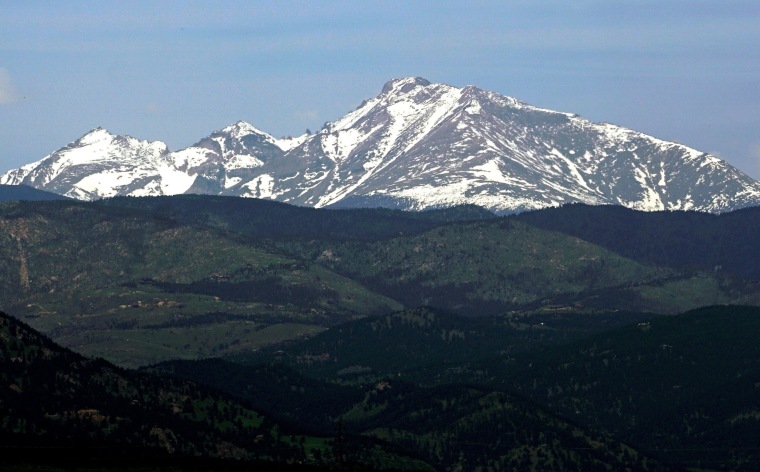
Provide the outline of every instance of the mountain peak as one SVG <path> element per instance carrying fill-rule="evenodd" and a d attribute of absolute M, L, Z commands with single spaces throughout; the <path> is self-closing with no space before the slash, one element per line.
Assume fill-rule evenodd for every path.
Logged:
<path fill-rule="evenodd" d="M 82 145 L 94 144 L 94 143 L 110 139 L 114 137 L 114 135 L 104 128 L 98 127 L 91 130 L 84 135 L 75 142 Z"/>
<path fill-rule="evenodd" d="M 84 136 L 95 135 L 104 135 L 102 134 L 109 135 L 114 135 L 111 133 L 105 128 L 99 126 L 87 132 Z"/>
<path fill-rule="evenodd" d="M 232 136 L 234 138 L 241 138 L 247 135 L 254 134 L 269 136 L 269 134 L 257 128 L 251 124 L 243 120 L 239 120 L 233 124 L 226 127 L 214 133 L 225 134 Z"/>
<path fill-rule="evenodd" d="M 431 82 L 421 77 L 408 77 L 406 78 L 398 78 L 390 80 L 383 85 L 382 93 L 387 93 L 394 90 L 398 90 L 403 93 L 407 92 L 417 86 L 427 86 L 431 85 Z"/>

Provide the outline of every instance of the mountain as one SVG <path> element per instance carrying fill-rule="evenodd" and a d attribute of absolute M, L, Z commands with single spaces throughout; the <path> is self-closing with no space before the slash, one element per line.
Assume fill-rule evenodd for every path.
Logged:
<path fill-rule="evenodd" d="M 97 201 L 97 205 L 116 207 L 126 207 L 167 217 L 185 224 L 209 226 L 226 231 L 231 231 L 257 239 L 292 240 L 372 240 L 385 239 L 396 236 L 415 234 L 441 225 L 446 222 L 491 219 L 497 216 L 477 206 L 462 206 L 418 212 L 408 212 L 386 209 L 362 209 L 336 210 L 301 207 L 263 199 L 224 197 L 204 195 L 178 195 L 143 198 L 119 197 Z"/>
<path fill-rule="evenodd" d="M 418 77 L 389 81 L 380 94 L 339 120 L 331 123 L 284 158 L 261 170 L 260 178 L 272 183 L 267 191 L 252 194 L 299 204 L 318 206 L 392 206 L 415 209 L 471 203 L 499 212 L 540 208 L 578 201 L 594 204 L 618 204 L 641 210 L 686 209 L 717 212 L 760 203 L 760 184 L 712 156 L 678 144 L 670 143 L 614 125 L 593 123 L 579 116 L 537 108 L 511 98 L 470 86 L 462 88 L 430 83 Z"/>
<path fill-rule="evenodd" d="M 247 402 L 185 380 L 157 376 L 119 368 L 103 360 L 84 357 L 56 344 L 24 324 L 0 311 L 0 409 L 3 413 L 0 429 L 3 453 L 0 457 L 0 469 L 7 471 L 124 470 L 201 470 L 213 472 L 289 470 L 300 471 L 335 470 L 339 452 L 350 470 L 434 470 L 431 466 L 380 440 L 356 438 L 354 446 L 343 451 L 334 447 L 334 429 L 323 435 L 304 434 L 299 425 L 281 422 L 248 406 Z M 648 463 L 646 457 L 636 457 L 636 462 Z M 610 441 L 609 447 L 621 448 L 620 444 Z M 608 461 L 618 463 L 614 457 L 607 457 Z"/>
<path fill-rule="evenodd" d="M 683 145 L 662 140 L 612 124 L 591 122 L 577 115 L 538 108 L 508 97 L 469 86 L 461 88 L 416 78 L 391 79 L 377 96 L 363 102 L 357 109 L 323 127 L 318 133 L 280 140 L 242 121 L 217 131 L 188 148 L 170 153 L 164 143 L 140 141 L 98 129 L 35 163 L 10 171 L 0 178 L 0 184 L 25 184 L 84 200 L 120 195 L 164 195 L 191 193 L 267 198 L 300 205 L 319 207 L 386 207 L 415 210 L 474 204 L 502 214 L 575 202 L 621 205 L 640 210 L 693 210 L 718 213 L 760 204 L 760 184 L 718 158 Z"/>
<path fill-rule="evenodd" d="M 24 184 L 81 200 L 90 200 L 119 194 L 144 195 L 182 192 L 185 176 L 173 168 L 167 160 L 168 148 L 164 143 L 143 141 L 127 136 L 116 136 L 101 128 L 96 128 L 77 140 L 47 156 L 39 162 L 30 164 L 9 172 L 0 179 L 0 183 L 13 185 Z"/>
<path fill-rule="evenodd" d="M 239 188 L 250 181 L 251 175 L 256 173 L 256 169 L 281 156 L 299 140 L 279 140 L 247 123 L 240 121 L 232 125 L 217 131 L 188 148 L 169 154 L 169 158 L 177 170 L 194 179 L 189 187 L 181 193 L 220 194 L 230 194 L 229 188 Z"/>
<path fill-rule="evenodd" d="M 223 193 L 225 188 L 237 182 L 270 159 L 281 154 L 297 140 L 278 140 L 246 123 L 239 122 L 213 133 L 192 146 L 176 152 L 170 152 L 166 144 L 159 141 L 142 141 L 129 136 L 117 136 L 102 128 L 96 128 L 77 140 L 47 156 L 40 161 L 9 172 L 0 178 L 0 183 L 14 185 L 25 184 L 82 200 L 91 200 L 119 195 L 141 196 L 192 193 Z"/>

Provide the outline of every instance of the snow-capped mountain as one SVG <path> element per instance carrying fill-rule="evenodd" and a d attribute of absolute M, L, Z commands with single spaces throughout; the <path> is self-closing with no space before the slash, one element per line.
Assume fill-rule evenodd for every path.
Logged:
<path fill-rule="evenodd" d="M 11 171 L 0 177 L 0 182 L 13 185 L 24 184 L 83 200 L 91 200 L 119 195 L 143 196 L 191 193 L 205 193 L 218 194 L 244 179 L 250 179 L 253 170 L 284 154 L 284 149 L 290 149 L 298 139 L 278 140 L 245 122 L 237 122 L 208 136 L 192 146 L 175 152 L 170 152 L 165 143 L 141 141 L 128 136 L 117 136 L 101 128 L 94 129 L 76 141 L 36 162 Z"/>
<path fill-rule="evenodd" d="M 38 161 L 7 173 L 0 178 L 3 184 L 23 184 L 78 199 L 87 200 L 118 195 L 146 195 L 180 193 L 184 190 L 186 175 L 173 168 L 167 158 L 169 151 L 165 143 L 143 141 L 127 136 L 116 136 L 101 128 L 96 128 L 75 141 Z"/>
<path fill-rule="evenodd" d="M 576 115 L 538 108 L 511 98 L 469 86 L 461 88 L 429 82 L 418 77 L 388 81 L 381 93 L 315 134 L 279 140 L 242 121 L 218 131 L 186 149 L 170 153 L 163 143 L 150 143 L 112 135 L 100 128 L 40 161 L 5 174 L 0 183 L 25 184 L 77 198 L 90 199 L 117 195 L 154 195 L 184 193 L 205 193 L 265 198 L 315 207 L 389 206 L 411 210 L 473 203 L 501 213 L 576 202 L 622 205 L 641 210 L 680 209 L 719 212 L 760 204 L 760 184 L 718 158 L 691 148 L 607 123 L 594 123 Z"/>
<path fill-rule="evenodd" d="M 217 131 L 192 146 L 170 154 L 169 158 L 178 170 L 193 178 L 192 184 L 180 193 L 195 193 L 220 194 L 245 179 L 249 179 L 252 172 L 271 160 L 281 156 L 284 152 L 275 138 L 247 123 L 240 121 L 232 125 Z"/>

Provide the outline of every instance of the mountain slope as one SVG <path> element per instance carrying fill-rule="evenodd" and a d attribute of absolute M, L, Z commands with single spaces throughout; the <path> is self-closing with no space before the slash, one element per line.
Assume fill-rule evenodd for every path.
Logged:
<path fill-rule="evenodd" d="M 421 209 L 473 204 L 504 213 L 555 206 L 565 203 L 612 204 L 643 210 L 693 210 L 718 213 L 760 204 L 760 184 L 723 161 L 692 148 L 607 123 L 594 123 L 576 115 L 538 108 L 508 97 L 476 88 L 433 84 L 422 78 L 405 78 L 388 81 L 381 93 L 338 120 L 328 123 L 316 134 L 279 140 L 242 121 L 217 131 L 188 148 L 171 153 L 162 142 L 150 143 L 113 135 L 99 128 L 38 162 L 9 172 L 0 178 L 0 184 L 24 184 L 85 200 L 117 195 L 163 195 L 193 193 L 268 198 L 304 206 L 381 207 Z"/>
<path fill-rule="evenodd" d="M 406 405 L 417 413 L 404 418 L 404 401 L 391 409 L 394 395 L 405 396 L 401 382 L 439 386 L 432 391 L 455 393 L 459 389 L 451 384 L 475 385 L 482 392 L 505 391 L 532 400 L 578 425 L 606 433 L 663 461 L 692 470 L 756 470 L 760 455 L 756 443 L 760 428 L 760 344 L 756 343 L 760 322 L 760 307 L 711 306 L 673 316 L 650 317 L 616 312 L 600 315 L 503 316 L 488 318 L 457 317 L 430 309 L 409 310 L 377 318 L 358 320 L 333 327 L 308 340 L 231 359 L 254 365 L 264 360 L 284 363 L 313 378 L 339 380 L 344 384 L 377 385 L 389 379 L 392 389 L 367 395 L 367 408 L 354 408 L 354 417 L 362 421 L 382 423 L 389 436 L 415 438 L 415 429 L 427 421 L 449 424 L 458 404 L 449 402 L 423 407 L 423 392 L 417 391 L 416 406 Z M 480 429 L 483 438 L 500 427 L 493 423 Z"/>
<path fill-rule="evenodd" d="M 259 240 L 380 240 L 396 236 L 415 234 L 454 221 L 493 219 L 495 215 L 479 207 L 465 206 L 419 212 L 405 212 L 397 210 L 371 209 L 334 210 L 295 206 L 269 200 L 250 198 L 221 197 L 204 195 L 179 195 L 173 196 L 134 198 L 120 197 L 100 200 L 97 205 L 120 207 L 126 207 L 161 215 L 184 224 L 209 226 L 224 231 L 237 233 Z"/>
<path fill-rule="evenodd" d="M 281 461 L 298 459 L 305 460 L 307 450 L 279 437 L 278 427 L 262 415 L 227 396 L 197 386 L 188 382 L 150 376 L 120 369 L 104 361 L 88 359 L 61 347 L 5 314 L 0 314 L 0 409 L 4 412 L 0 427 L 4 447 L 17 446 L 41 448 L 65 447 L 110 448 L 129 448 L 132 454 L 146 453 L 155 460 L 160 451 L 178 456 L 195 456 L 245 460 L 263 459 Z M 323 439 L 322 448 L 329 454 L 328 442 Z"/>
<path fill-rule="evenodd" d="M 516 353 L 537 351 L 549 345 L 561 344 L 605 330 L 650 318 L 648 314 L 615 311 L 595 313 L 566 313 L 484 316 L 476 317 L 459 315 L 428 307 L 401 311 L 378 317 L 360 319 L 334 326 L 310 338 L 253 352 L 235 354 L 226 358 L 237 363 L 250 366 L 274 362 L 287 365 L 307 376 L 334 382 L 341 381 L 348 384 L 377 382 L 389 378 L 425 386 L 465 382 L 482 382 L 488 376 L 482 371 L 478 372 L 478 361 L 498 355 L 509 357 Z M 204 382 L 199 373 L 191 374 L 193 362 L 177 363 L 186 370 L 188 378 Z"/>
<path fill-rule="evenodd" d="M 724 470 L 756 470 L 760 455 L 755 440 L 760 432 L 760 360 L 760 350 L 756 335 L 760 326 L 760 309 L 756 307 L 720 306 L 702 308 L 676 316 L 659 317 L 624 328 L 613 330 L 567 346 L 549 348 L 542 352 L 515 355 L 513 359 L 502 358 L 487 366 L 480 366 L 493 378 L 501 379 L 499 383 L 549 407 L 587 426 L 602 428 L 629 443 L 688 467 Z"/>
<path fill-rule="evenodd" d="M 165 359 L 207 357 L 319 331 L 340 320 L 380 313 L 401 308 L 401 304 L 368 290 L 356 282 L 325 269 L 282 254 L 232 234 L 225 234 L 213 229 L 181 224 L 168 218 L 124 208 L 103 206 L 85 202 L 13 202 L 0 205 L 0 306 L 22 318 L 62 344 L 89 355 L 104 357 L 121 365 L 141 365 Z"/>
<path fill-rule="evenodd" d="M 612 309 L 673 313 L 710 304 L 735 302 L 756 303 L 741 297 L 757 295 L 757 287 L 736 285 L 714 273 L 712 267 L 700 271 L 677 269 L 655 262 L 638 263 L 597 245 L 559 232 L 549 231 L 507 217 L 499 219 L 445 225 L 417 234 L 399 236 L 379 241 L 289 241 L 277 242 L 282 250 L 359 281 L 365 286 L 396 300 L 409 307 L 431 305 L 464 314 L 477 315 L 501 313 L 512 310 L 533 310 L 552 307 L 566 309 Z"/>
<path fill-rule="evenodd" d="M 121 470 L 138 461 L 140 453 L 148 456 L 150 466 L 169 465 L 161 456 L 234 459 L 238 467 L 228 468 L 216 463 L 220 470 L 331 470 L 345 458 L 347 470 L 468 470 L 482 467 L 487 470 L 671 470 L 612 438 L 590 432 L 514 396 L 486 390 L 458 386 L 429 390 L 408 386 L 394 380 L 373 385 L 366 391 L 305 382 L 282 369 L 262 371 L 234 369 L 216 361 L 213 367 L 242 375 L 232 383 L 256 382 L 267 378 L 275 382 L 268 393 L 291 390 L 276 408 L 299 409 L 292 401 L 299 396 L 298 387 L 340 395 L 337 401 L 344 409 L 349 434 L 341 434 L 340 443 L 332 439 L 333 431 L 325 435 L 306 435 L 299 432 L 298 425 L 279 422 L 230 396 L 179 378 L 160 377 L 117 368 L 104 361 L 88 359 L 62 348 L 12 318 L 0 313 L 0 386 L 0 407 L 3 413 L 0 429 L 4 450 L 0 462 L 4 466 L 11 446 L 32 448 L 41 455 L 62 447 L 82 453 L 92 449 L 119 454 L 99 470 Z M 71 470 L 90 469 L 95 463 L 86 455 Z M 186 470 L 218 470 L 202 461 Z M 37 458 L 27 456 L 26 465 L 34 464 Z M 321 408 L 317 405 L 312 413 L 319 416 Z M 39 470 L 36 466 L 19 470 Z"/>
<path fill-rule="evenodd" d="M 617 246 L 604 249 L 608 234 L 618 235 L 627 226 L 598 206 L 594 224 L 614 229 L 596 242 L 533 226 L 518 216 L 465 221 L 445 220 L 490 215 L 464 208 L 412 214 L 386 209 L 334 210 L 295 207 L 277 202 L 228 197 L 190 196 L 109 199 L 98 202 L 7 202 L 0 205 L 0 304 L 65 346 L 127 366 L 139 366 L 165 359 L 219 356 L 319 332 L 338 322 L 424 304 L 470 315 L 522 312 L 621 310 L 672 313 L 710 304 L 727 303 L 759 304 L 760 297 L 750 257 L 757 228 L 754 209 L 718 216 L 687 213 L 653 213 L 635 217 L 642 234 L 630 229 L 633 252 L 621 255 Z M 715 240 L 712 227 L 691 222 L 725 221 L 750 235 L 732 245 L 726 242 L 740 233 L 728 231 Z M 702 252 L 704 261 L 693 258 L 661 259 L 659 253 L 675 245 Z M 545 211 L 550 219 L 583 221 L 572 206 Z M 725 269 L 714 271 L 713 260 L 725 261 Z M 654 225 L 663 231 L 648 234 L 642 229 Z"/>
<path fill-rule="evenodd" d="M 760 279 L 760 267 L 755 259 L 746 255 L 755 253 L 760 245 L 760 208 L 756 207 L 718 215 L 705 214 L 694 212 L 639 212 L 616 206 L 590 206 L 577 204 L 514 215 L 515 219 L 543 229 L 565 233 L 611 250 L 623 256 L 648 265 L 661 265 L 682 269 L 699 269 L 723 275 L 733 275 L 755 280 Z"/>

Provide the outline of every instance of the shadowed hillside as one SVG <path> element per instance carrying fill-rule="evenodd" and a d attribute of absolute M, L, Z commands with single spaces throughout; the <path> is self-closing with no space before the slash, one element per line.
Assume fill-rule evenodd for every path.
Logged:
<path fill-rule="evenodd" d="M 760 245 L 760 207 L 748 208 L 720 215 L 692 212 L 638 212 L 619 206 L 593 206 L 574 204 L 557 208 L 525 213 L 513 218 L 538 227 L 568 234 L 609 249 L 625 257 L 650 265 L 661 265 L 681 269 L 694 269 L 729 274 L 756 279 L 760 279 L 760 266 L 754 258 L 748 256 L 755 253 Z"/>
<path fill-rule="evenodd" d="M 84 454 L 91 448 L 131 448 L 133 456 L 120 464 L 106 461 L 102 466 L 106 469 L 140 461 L 141 456 L 160 464 L 172 457 L 224 458 L 267 470 L 269 464 L 310 464 L 324 466 L 344 462 L 350 470 L 420 470 L 485 468 L 489 470 L 546 470 L 631 468 L 656 471 L 669 469 L 611 438 L 588 432 L 514 396 L 468 387 L 421 389 L 390 380 L 363 391 L 345 388 L 338 399 L 346 406 L 340 417 L 338 439 L 299 433 L 299 424 L 278 422 L 233 398 L 187 381 L 122 370 L 102 360 L 90 360 L 60 347 L 20 323 L 0 313 L 0 383 L 9 387 L 0 390 L 0 405 L 5 413 L 0 428 L 0 435 L 9 440 L 4 446 L 47 448 L 55 445 L 69 452 L 78 450 Z M 266 372 L 250 371 L 248 380 L 256 383 L 265 377 L 253 377 L 259 372 L 274 380 L 269 393 L 302 387 L 307 394 L 324 388 L 281 370 Z M 286 396 L 276 409 L 288 409 L 294 406 L 295 395 Z M 13 455 L 0 458 L 0 462 L 19 463 L 18 450 L 12 449 Z M 230 372 L 232 368 L 216 363 L 217 368 Z M 103 463 L 103 456 L 95 456 L 96 463 Z M 20 463 L 35 464 L 33 457 Z M 233 378 L 226 385 L 241 383 Z M 342 389 L 332 386 L 333 395 Z M 284 373 L 285 382 L 276 381 Z"/>
<path fill-rule="evenodd" d="M 4 185 L 0 184 L 0 202 L 9 201 L 17 201 L 21 200 L 34 201 L 61 200 L 71 200 L 70 198 L 60 195 L 31 187 L 27 185 Z"/>

